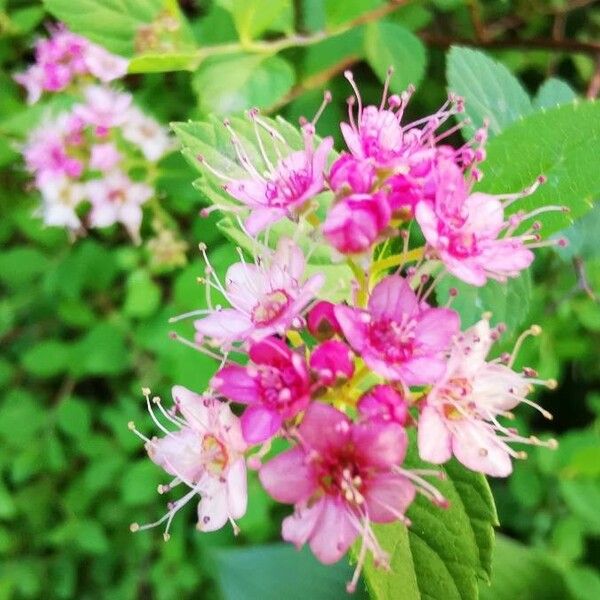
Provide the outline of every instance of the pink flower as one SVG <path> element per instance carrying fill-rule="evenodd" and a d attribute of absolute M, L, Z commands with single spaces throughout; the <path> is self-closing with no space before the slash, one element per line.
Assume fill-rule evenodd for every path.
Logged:
<path fill-rule="evenodd" d="M 246 467 L 243 454 L 247 447 L 242 437 L 239 420 L 231 411 L 228 405 L 211 397 L 197 394 L 182 386 L 174 386 L 172 392 L 175 407 L 170 410 L 163 409 L 159 398 L 149 399 L 149 390 L 144 390 L 149 410 L 154 421 L 165 435 L 161 438 L 154 437 L 149 439 L 138 432 L 133 423 L 129 425 L 131 430 L 144 440 L 149 457 L 174 478 L 170 483 L 159 487 L 159 493 L 166 493 L 182 483 L 191 489 L 181 498 L 169 504 L 168 512 L 156 522 L 141 526 L 135 523 L 130 527 L 133 532 L 154 527 L 166 522 L 165 539 L 168 539 L 168 531 L 174 515 L 196 495 L 201 495 L 201 500 L 198 506 L 198 529 L 202 531 L 214 531 L 224 526 L 228 520 L 237 528 L 233 520 L 241 518 L 246 513 L 247 499 Z M 152 404 L 156 405 L 165 425 L 160 422 L 154 412 Z M 171 431 L 167 426 L 176 428 Z"/>
<path fill-rule="evenodd" d="M 362 396 L 358 402 L 357 407 L 361 416 L 366 419 L 384 422 L 395 422 L 401 425 L 405 426 L 410 419 L 408 411 L 408 404 L 405 398 L 395 389 L 389 385 L 384 385 L 380 384 L 375 386 Z"/>
<path fill-rule="evenodd" d="M 280 429 L 284 421 L 292 418 L 307 407 L 310 397 L 310 385 L 308 369 L 305 359 L 299 354 L 290 350 L 282 340 L 270 337 L 250 345 L 249 357 L 252 362 L 246 367 L 238 365 L 227 366 L 218 371 L 212 383 L 215 389 L 226 397 L 236 402 L 248 405 L 241 418 L 241 423 L 244 439 L 250 444 L 260 443 L 273 437 Z"/>
<path fill-rule="evenodd" d="M 333 164 L 330 169 L 328 179 L 331 189 L 336 192 L 341 192 L 363 194 L 367 194 L 371 192 L 376 179 L 376 170 L 372 163 L 368 160 L 361 160 L 348 153 L 343 153 Z"/>
<path fill-rule="evenodd" d="M 132 99 L 131 94 L 116 91 L 106 87 L 98 86 L 88 86 L 84 91 L 84 96 L 87 103 L 78 105 L 74 109 L 75 115 L 82 119 L 85 123 L 97 127 L 97 135 L 105 135 L 111 127 L 121 126 L 126 122 L 128 112 Z"/>
<path fill-rule="evenodd" d="M 310 366 L 312 371 L 316 374 L 319 384 L 327 387 L 335 385 L 340 381 L 344 381 L 351 378 L 354 373 L 354 365 L 353 354 L 343 342 L 335 340 L 328 340 L 316 347 L 313 351 L 310 357 Z"/>
<path fill-rule="evenodd" d="M 316 338 L 321 341 L 328 339 L 337 334 L 342 334 L 334 314 L 334 304 L 323 300 L 316 303 L 312 309 L 307 313 L 307 327 L 310 333 Z"/>
<path fill-rule="evenodd" d="M 15 81 L 24 87 L 27 93 L 27 104 L 35 104 L 40 98 L 44 90 L 44 72 L 43 68 L 37 65 L 32 65 L 23 72 L 15 74 L 13 77 Z"/>
<path fill-rule="evenodd" d="M 77 207 L 85 197 L 85 189 L 83 185 L 75 182 L 65 176 L 61 176 L 48 179 L 40 185 L 40 191 L 42 195 L 43 202 L 40 211 L 39 210 L 45 224 L 51 226 L 65 226 L 74 231 L 81 229 L 81 222 L 76 212 Z"/>
<path fill-rule="evenodd" d="M 254 110 L 249 113 L 255 127 L 257 143 L 264 164 L 254 165 L 240 139 L 226 120 L 225 124 L 229 129 L 238 160 L 248 176 L 241 179 L 235 179 L 218 171 L 206 163 L 202 156 L 197 157 L 211 173 L 226 181 L 223 187 L 227 193 L 250 209 L 251 213 L 246 221 L 245 226 L 249 234 L 253 235 L 285 217 L 295 219 L 307 203 L 324 189 L 324 171 L 327 158 L 333 146 L 333 141 L 331 137 L 323 139 L 315 150 L 314 145 L 314 127 L 312 123 L 305 124 L 302 130 L 305 148 L 301 150 L 292 150 L 281 134 L 258 116 L 258 111 Z M 271 160 L 265 149 L 260 129 L 266 131 L 271 138 L 276 149 L 274 154 L 281 157 L 275 162 Z"/>
<path fill-rule="evenodd" d="M 84 61 L 87 68 L 92 75 L 105 83 L 126 76 L 129 60 L 110 53 L 104 48 L 98 45 L 89 42 L 84 53 Z"/>
<path fill-rule="evenodd" d="M 507 477 L 512 471 L 511 457 L 520 458 L 525 454 L 513 450 L 508 443 L 515 442 L 552 446 L 557 445 L 554 440 L 543 442 L 534 437 L 526 438 L 518 435 L 516 431 L 502 425 L 498 420 L 498 416 L 512 417 L 510 411 L 522 402 L 532 405 L 549 418 L 550 414 L 525 398 L 531 390 L 531 383 L 542 383 L 552 388 L 555 382 L 543 382 L 515 372 L 508 366 L 496 361 L 486 362 L 486 357 L 494 341 L 498 336 L 498 331 L 491 329 L 487 320 L 482 320 L 456 339 L 452 347 L 445 375 L 436 384 L 429 393 L 418 422 L 418 439 L 419 453 L 422 459 L 437 464 L 445 462 L 453 455 L 468 468 L 496 477 Z M 540 332 L 533 328 L 525 334 Z"/>
<path fill-rule="evenodd" d="M 367 251 L 378 239 L 389 224 L 391 217 L 391 212 L 384 192 L 379 192 L 375 194 L 354 194 L 340 199 L 330 210 L 322 227 L 322 232 L 332 246 L 339 252 L 345 254 L 357 254 Z"/>
<path fill-rule="evenodd" d="M 139 241 L 139 231 L 142 220 L 142 211 L 141 206 L 153 196 L 154 192 L 153 188 L 143 183 L 133 181 L 121 171 L 113 171 L 101 179 L 95 179 L 87 182 L 87 191 L 92 204 L 92 209 L 89 215 L 90 225 L 94 227 L 106 227 L 118 222 L 123 224 L 134 241 Z"/>
<path fill-rule="evenodd" d="M 282 238 L 278 243 L 276 251 L 264 259 L 258 259 L 256 264 L 237 263 L 228 268 L 224 288 L 214 273 L 203 250 L 208 267 L 208 276 L 211 283 L 219 287 L 232 308 L 207 310 L 208 315 L 194 323 L 199 343 L 206 337 L 212 338 L 222 343 L 262 338 L 275 333 L 283 333 L 297 321 L 303 311 L 324 283 L 324 278 L 320 273 L 304 280 L 305 260 L 301 249 L 288 239 Z"/>
<path fill-rule="evenodd" d="M 387 558 L 374 536 L 370 523 L 387 523 L 399 520 L 408 522 L 404 515 L 416 492 L 411 474 L 400 467 L 404 459 L 407 445 L 407 437 L 403 428 L 396 423 L 371 423 L 354 424 L 342 413 L 328 405 L 316 402 L 310 405 L 298 430 L 298 445 L 280 454 L 265 464 L 258 472 L 261 482 L 269 494 L 279 502 L 296 505 L 294 514 L 283 521 L 282 532 L 283 539 L 293 543 L 299 548 L 307 542 L 319 561 L 327 564 L 336 562 L 344 555 L 358 536 L 362 537 L 363 545 L 355 574 L 348 587 L 350 592 L 354 589 L 367 549 L 372 552 L 377 563 L 384 564 Z"/>
<path fill-rule="evenodd" d="M 423 202 L 417 205 L 415 215 L 429 246 L 435 251 L 449 272 L 471 285 L 483 286 L 489 278 L 504 282 L 510 277 L 515 277 L 532 263 L 534 256 L 530 248 L 537 246 L 540 238 L 534 228 L 520 235 L 513 235 L 514 230 L 525 220 L 546 211 L 562 211 L 562 207 L 546 206 L 526 214 L 517 214 L 505 219 L 504 210 L 507 205 L 535 191 L 544 178 L 539 178 L 536 183 L 520 193 L 501 196 L 494 196 L 477 192 L 469 194 L 469 186 L 465 183 L 461 170 L 446 161 L 438 170 L 440 181 L 437 187 L 434 203 Z"/>
<path fill-rule="evenodd" d="M 136 107 L 131 107 L 128 112 L 127 118 L 122 127 L 122 132 L 125 139 L 138 146 L 147 160 L 155 162 L 159 160 L 162 156 L 172 148 L 173 144 L 166 129 L 159 124 L 156 120 L 146 115 Z"/>
<path fill-rule="evenodd" d="M 107 143 L 96 144 L 91 147 L 91 151 L 89 163 L 89 168 L 105 172 L 111 171 L 113 169 L 119 164 L 122 159 L 122 155 L 118 150 L 115 144 L 111 142 L 105 142 Z"/>
<path fill-rule="evenodd" d="M 391 275 L 379 282 L 370 295 L 367 311 L 340 305 L 335 307 L 335 315 L 346 338 L 355 351 L 360 355 L 368 366 L 380 375 L 393 381 L 401 381 L 407 385 L 421 385 L 433 383 L 443 376 L 445 369 L 445 353 L 459 328 L 459 316 L 455 311 L 443 308 L 430 308 L 420 301 L 405 279 L 396 275 Z"/>

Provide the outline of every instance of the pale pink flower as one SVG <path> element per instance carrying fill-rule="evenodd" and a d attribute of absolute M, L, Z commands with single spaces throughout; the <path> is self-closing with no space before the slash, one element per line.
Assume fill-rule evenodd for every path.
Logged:
<path fill-rule="evenodd" d="M 430 486 L 401 467 L 407 449 L 407 437 L 403 428 L 396 423 L 353 423 L 342 413 L 330 406 L 315 401 L 309 407 L 297 432 L 298 445 L 280 454 L 261 467 L 259 474 L 261 482 L 269 494 L 279 502 L 296 505 L 294 514 L 283 521 L 282 532 L 283 539 L 293 543 L 299 548 L 307 542 L 319 561 L 327 564 L 337 562 L 359 536 L 363 539 L 355 574 L 348 586 L 349 591 L 354 590 L 367 550 L 372 551 L 376 563 L 385 564 L 387 559 L 372 530 L 371 523 L 387 523 L 399 520 L 408 524 L 405 514 L 416 493 L 415 483 L 428 486 L 422 490 L 443 505 L 443 500 Z"/>
<path fill-rule="evenodd" d="M 136 107 L 131 107 L 128 112 L 127 118 L 122 127 L 123 137 L 140 148 L 146 159 L 153 162 L 157 161 L 172 148 L 173 143 L 168 134 L 168 131 L 163 127 L 154 119 L 146 115 Z"/>
<path fill-rule="evenodd" d="M 228 121 L 224 122 L 229 130 L 239 163 L 248 174 L 244 178 L 233 178 L 217 170 L 212 166 L 207 164 L 201 155 L 197 158 L 213 174 L 225 181 L 223 188 L 227 193 L 250 209 L 250 215 L 244 224 L 249 234 L 253 235 L 285 217 L 296 219 L 310 200 L 324 189 L 324 171 L 327 159 L 333 145 L 333 139 L 329 137 L 323 139 L 315 149 L 314 123 L 308 123 L 303 126 L 304 150 L 293 150 L 281 134 L 265 121 L 260 118 L 256 109 L 248 113 L 255 127 L 257 144 L 261 155 L 261 164 L 255 165 L 237 134 L 233 130 Z M 276 150 L 275 155 L 280 157 L 272 161 L 266 150 L 262 138 L 261 129 L 268 133 Z"/>
<path fill-rule="evenodd" d="M 76 212 L 77 207 L 85 197 L 85 187 L 81 184 L 73 181 L 65 176 L 47 178 L 39 187 L 42 197 L 43 202 L 39 212 L 45 224 L 51 226 L 65 226 L 74 231 L 81 229 L 81 222 Z"/>
<path fill-rule="evenodd" d="M 122 160 L 122 156 L 113 142 L 104 142 L 106 143 L 94 144 L 91 148 L 90 157 L 88 165 L 90 169 L 98 170 L 104 172 L 112 171 Z"/>
<path fill-rule="evenodd" d="M 446 362 L 445 356 L 453 337 L 459 331 L 459 316 L 454 310 L 443 308 L 430 308 L 419 299 L 406 280 L 398 275 L 391 275 L 380 281 L 370 294 L 367 311 L 342 305 L 335 306 L 335 314 L 346 339 L 369 367 L 382 376 L 393 381 L 401 381 L 407 385 L 421 385 L 433 383 L 443 376 Z"/>
<path fill-rule="evenodd" d="M 363 419 L 387 422 L 395 422 L 401 425 L 405 426 L 410 419 L 407 401 L 400 392 L 389 385 L 380 384 L 375 386 L 361 396 L 357 405 L 359 413 Z"/>
<path fill-rule="evenodd" d="M 13 77 L 15 81 L 24 87 L 27 93 L 27 104 L 35 104 L 40 98 L 44 90 L 44 69 L 38 65 L 32 65 L 23 72 L 15 74 Z"/>
<path fill-rule="evenodd" d="M 532 383 L 541 383 L 551 387 L 556 383 L 552 381 L 543 382 L 532 377 L 533 372 L 518 374 L 510 368 L 514 355 L 509 361 L 509 365 L 502 364 L 499 360 L 485 361 L 494 341 L 498 336 L 498 331 L 490 328 L 488 320 L 482 320 L 456 339 L 452 347 L 445 374 L 434 386 L 428 394 L 418 422 L 418 439 L 419 453 L 422 459 L 437 464 L 446 462 L 453 455 L 468 468 L 496 477 L 507 477 L 512 471 L 511 457 L 522 458 L 525 454 L 514 450 L 508 445 L 513 442 L 540 445 L 555 446 L 555 440 L 543 442 L 534 437 L 527 438 L 519 435 L 516 431 L 501 424 L 497 417 L 512 417 L 511 410 L 521 403 L 532 405 L 548 418 L 550 414 L 526 398 L 532 388 Z M 533 328 L 525 334 L 538 334 L 538 330 Z"/>
<path fill-rule="evenodd" d="M 89 219 L 91 227 L 105 227 L 118 222 L 123 224 L 134 241 L 139 241 L 139 231 L 143 217 L 141 206 L 153 196 L 154 192 L 153 188 L 143 183 L 133 181 L 121 171 L 113 171 L 101 179 L 95 179 L 87 182 L 87 192 L 92 205 Z"/>
<path fill-rule="evenodd" d="M 98 135 L 105 135 L 111 128 L 123 125 L 127 119 L 128 110 L 131 104 L 132 97 L 129 93 L 121 92 L 106 87 L 94 85 L 95 86 L 88 86 L 84 91 L 85 103 L 77 105 L 74 109 L 74 113 L 86 123 L 95 126 Z"/>
<path fill-rule="evenodd" d="M 310 356 L 309 364 L 311 369 L 316 377 L 319 384 L 326 387 L 336 385 L 349 379 L 354 375 L 354 358 L 353 354 L 347 346 L 343 342 L 336 340 L 329 340 L 322 343 L 313 350 Z"/>
<path fill-rule="evenodd" d="M 90 73 L 104 83 L 124 77 L 127 72 L 129 61 L 119 56 L 112 54 L 102 47 L 89 42 L 84 53 L 84 61 L 87 68 Z"/>
<path fill-rule="evenodd" d="M 232 412 L 228 405 L 210 396 L 197 394 L 182 386 L 175 386 L 172 390 L 174 409 L 164 410 L 159 398 L 150 399 L 148 390 L 144 390 L 149 411 L 155 423 L 165 435 L 160 438 L 154 437 L 149 439 L 138 432 L 133 423 L 129 425 L 131 430 L 144 440 L 149 457 L 174 478 L 169 484 L 159 486 L 159 493 L 166 493 L 182 483 L 190 489 L 182 498 L 169 504 L 168 512 L 156 522 L 140 526 L 135 522 L 131 527 L 132 532 L 154 527 L 166 522 L 165 539 L 167 539 L 170 525 L 175 514 L 195 496 L 200 495 L 197 528 L 201 531 L 214 531 L 224 526 L 229 519 L 237 530 L 234 520 L 240 518 L 245 514 L 247 505 L 247 481 L 244 454 L 246 446 L 242 436 L 239 420 Z"/>
<path fill-rule="evenodd" d="M 374 243 L 378 241 L 380 237 L 390 223 L 391 213 L 384 191 L 375 194 L 355 194 L 344 197 L 337 201 L 329 211 L 322 227 L 323 234 L 331 245 L 339 252 L 343 254 L 359 254 L 369 250 Z"/>
<path fill-rule="evenodd" d="M 310 398 L 310 383 L 307 363 L 302 355 L 289 349 L 283 341 L 272 336 L 250 345 L 248 354 L 251 362 L 248 366 L 232 365 L 220 369 L 212 380 L 212 385 L 216 391 L 235 402 L 248 405 L 241 417 L 241 425 L 244 438 L 249 444 L 261 443 L 276 435 L 285 421 L 294 417 L 308 405 Z"/>
<path fill-rule="evenodd" d="M 210 266 L 203 246 L 203 251 L 208 267 L 207 273 L 210 285 L 218 287 L 232 308 L 220 308 L 197 311 L 191 314 L 208 314 L 203 318 L 195 321 L 198 342 L 202 342 L 204 338 L 212 338 L 222 343 L 258 339 L 277 333 L 282 334 L 295 323 L 300 324 L 298 320 L 307 306 L 324 283 L 324 277 L 319 273 L 305 280 L 305 259 L 301 249 L 289 239 L 281 238 L 278 243 L 276 250 L 257 260 L 256 264 L 241 262 L 231 265 L 226 274 L 224 288 Z"/>

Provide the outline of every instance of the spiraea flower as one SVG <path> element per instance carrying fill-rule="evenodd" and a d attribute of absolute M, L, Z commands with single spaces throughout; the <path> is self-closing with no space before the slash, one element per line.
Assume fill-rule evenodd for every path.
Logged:
<path fill-rule="evenodd" d="M 403 394 L 390 385 L 384 384 L 378 384 L 361 396 L 357 404 L 358 410 L 362 418 L 369 420 L 373 420 L 385 422 L 395 422 L 403 426 L 409 422 L 410 418 L 408 408 L 409 404 Z"/>
<path fill-rule="evenodd" d="M 236 179 L 217 170 L 206 162 L 201 155 L 197 158 L 212 173 L 224 181 L 223 188 L 227 193 L 251 211 L 245 223 L 245 228 L 250 235 L 257 234 L 270 225 L 286 217 L 295 220 L 305 207 L 324 187 L 324 172 L 327 159 L 333 145 L 331 136 L 321 140 L 315 148 L 315 136 L 314 121 L 303 125 L 302 132 L 305 147 L 301 150 L 292 150 L 283 136 L 267 122 L 260 117 L 257 110 L 251 110 L 248 115 L 254 125 L 257 143 L 263 164 L 254 164 L 240 139 L 226 119 L 225 124 L 229 131 L 238 161 L 247 174 L 244 178 Z M 266 151 L 264 140 L 265 132 L 276 150 L 270 154 Z"/>
<path fill-rule="evenodd" d="M 444 374 L 446 362 L 445 355 L 454 335 L 459 331 L 459 316 L 454 310 L 443 308 L 432 308 L 421 302 L 406 280 L 398 275 L 392 275 L 383 279 L 371 292 L 366 310 L 340 305 L 335 307 L 335 314 L 345 337 L 353 348 L 373 371 L 392 381 L 400 381 L 407 385 L 421 385 L 434 383 Z"/>
<path fill-rule="evenodd" d="M 232 412 L 229 406 L 209 395 L 199 395 L 182 386 L 175 386 L 172 391 L 174 408 L 167 411 L 156 396 L 151 401 L 149 390 L 144 390 L 149 411 L 155 423 L 164 435 L 148 439 L 138 431 L 133 423 L 129 424 L 130 429 L 145 441 L 145 446 L 150 458 L 174 478 L 168 484 L 159 486 L 159 493 L 164 494 L 181 485 L 190 488 L 179 500 L 169 503 L 167 513 L 156 522 L 144 525 L 132 524 L 132 532 L 147 529 L 166 523 L 164 537 L 168 540 L 170 524 L 177 512 L 194 497 L 199 496 L 197 528 L 202 531 L 215 531 L 230 521 L 237 532 L 235 521 L 245 515 L 247 503 L 247 480 L 244 453 L 246 446 L 242 436 L 239 420 Z"/>
<path fill-rule="evenodd" d="M 511 458 L 523 458 L 525 453 L 514 450 L 510 444 L 520 443 L 553 446 L 557 443 L 553 440 L 543 442 L 534 436 L 525 438 L 513 429 L 500 423 L 503 417 L 512 418 L 511 411 L 521 403 L 533 406 L 550 419 L 550 414 L 527 398 L 535 382 L 551 387 L 557 384 L 553 381 L 539 381 L 530 370 L 520 374 L 510 368 L 515 356 L 508 357 L 508 364 L 503 364 L 500 359 L 485 361 L 494 341 L 498 336 L 498 331 L 491 328 L 488 320 L 484 319 L 458 337 L 452 347 L 445 374 L 429 392 L 419 418 L 418 427 L 419 452 L 422 459 L 438 464 L 445 462 L 453 455 L 468 468 L 497 477 L 507 477 L 512 471 Z M 535 326 L 525 333 L 537 335 L 540 329 Z M 523 336 L 515 347 L 517 351 Z"/>
<path fill-rule="evenodd" d="M 198 335 L 196 340 L 200 343 L 206 338 L 212 338 L 220 342 L 228 343 L 265 337 L 275 333 L 281 334 L 294 324 L 300 324 L 302 313 L 313 299 L 324 282 L 324 277 L 319 274 L 305 279 L 305 259 L 301 249 L 291 239 L 281 238 L 274 253 L 265 248 L 265 256 L 257 257 L 255 265 L 242 261 L 229 267 L 225 277 L 225 286 L 222 285 L 209 263 L 205 247 L 201 247 L 207 264 L 206 284 L 217 288 L 225 297 L 232 308 L 217 307 L 191 313 L 207 315 L 194 323 Z"/>

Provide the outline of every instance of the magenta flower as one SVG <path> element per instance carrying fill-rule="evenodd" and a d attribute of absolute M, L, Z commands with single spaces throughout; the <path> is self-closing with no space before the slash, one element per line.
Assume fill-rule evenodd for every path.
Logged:
<path fill-rule="evenodd" d="M 332 165 L 329 172 L 328 179 L 330 187 L 334 192 L 340 192 L 360 194 L 367 194 L 371 192 L 376 180 L 376 170 L 373 164 L 370 160 L 361 160 L 350 154 L 343 153 Z"/>
<path fill-rule="evenodd" d="M 182 386 L 174 386 L 172 392 L 175 407 L 171 410 L 164 409 L 159 398 L 150 399 L 148 390 L 144 390 L 149 410 L 154 420 L 165 435 L 161 438 L 154 437 L 149 439 L 138 432 L 134 424 L 130 423 L 130 429 L 146 442 L 145 447 L 151 459 L 174 478 L 170 483 L 159 487 L 159 493 L 165 493 L 182 483 L 191 489 L 182 498 L 169 504 L 169 511 L 156 522 L 141 526 L 135 523 L 130 528 L 135 531 L 151 528 L 166 522 L 165 539 L 168 539 L 168 531 L 174 515 L 196 495 L 201 495 L 201 500 L 198 506 L 198 529 L 202 531 L 213 531 L 221 528 L 229 521 L 237 528 L 233 520 L 241 518 L 246 513 L 247 497 L 246 468 L 243 454 L 247 447 L 242 437 L 239 420 L 231 411 L 228 405 L 211 397 L 197 394 Z M 156 405 L 163 420 L 176 429 L 171 431 L 159 421 L 153 410 L 152 404 Z"/>
<path fill-rule="evenodd" d="M 259 259 L 255 265 L 244 262 L 236 263 L 227 270 L 224 288 L 209 265 L 208 276 L 213 284 L 222 292 L 232 308 L 197 311 L 208 315 L 194 323 L 200 343 L 205 336 L 226 343 L 251 339 L 258 339 L 276 333 L 284 333 L 298 318 L 324 283 L 324 278 L 320 273 L 304 280 L 305 260 L 301 249 L 291 240 L 282 238 L 278 243 L 276 251 L 265 260 Z"/>
<path fill-rule="evenodd" d="M 255 125 L 257 144 L 261 154 L 263 164 L 257 166 L 253 164 L 239 137 L 226 121 L 239 162 L 248 175 L 247 179 L 234 179 L 218 171 L 206 163 L 202 156 L 198 157 L 208 170 L 226 182 L 223 187 L 226 192 L 245 206 L 252 211 L 244 224 L 250 235 L 257 234 L 268 226 L 286 217 L 296 219 L 307 203 L 324 189 L 324 171 L 327 159 L 333 145 L 333 139 L 329 137 L 323 139 L 315 150 L 314 145 L 314 123 L 308 123 L 303 126 L 304 150 L 292 150 L 281 134 L 258 116 L 256 108 L 248 114 Z M 267 132 L 273 141 L 276 153 L 280 157 L 275 163 L 271 161 L 265 149 L 259 128 Z M 282 154 L 280 146 L 287 148 Z"/>
<path fill-rule="evenodd" d="M 358 410 L 362 418 L 373 421 L 390 422 L 395 422 L 403 426 L 411 419 L 408 410 L 408 404 L 404 396 L 395 389 L 389 385 L 380 384 L 373 387 L 366 393 L 361 396 L 357 405 Z"/>
<path fill-rule="evenodd" d="M 327 387 L 336 385 L 340 381 L 344 381 L 351 378 L 354 373 L 354 358 L 353 354 L 343 342 L 335 340 L 328 340 L 316 347 L 311 354 L 309 362 L 311 369 L 316 376 L 319 384 Z"/>
<path fill-rule="evenodd" d="M 328 339 L 337 334 L 342 334 L 334 314 L 334 304 L 328 301 L 323 300 L 316 303 L 307 314 L 307 329 L 314 337 L 321 341 Z"/>
<path fill-rule="evenodd" d="M 401 467 L 406 452 L 407 437 L 403 428 L 396 423 L 353 423 L 342 413 L 330 406 L 316 402 L 310 405 L 297 432 L 298 445 L 280 454 L 265 464 L 258 472 L 261 482 L 269 494 L 279 502 L 295 505 L 294 514 L 283 521 L 282 537 L 299 548 L 307 542 L 317 558 L 326 565 L 338 561 L 358 537 L 362 537 L 362 546 L 354 576 L 348 586 L 348 591 L 354 591 L 367 550 L 371 551 L 377 564 L 385 565 L 388 558 L 379 545 L 371 527 L 371 522 L 386 523 L 398 520 L 408 523 L 405 514 L 418 489 L 443 506 L 446 502 L 433 487 Z"/>
<path fill-rule="evenodd" d="M 335 315 L 346 338 L 352 347 L 363 359 L 368 366 L 380 375 L 393 381 L 401 381 L 407 385 L 421 385 L 433 383 L 443 376 L 445 369 L 445 353 L 459 328 L 459 316 L 455 311 L 444 308 L 430 308 L 420 301 L 405 279 L 397 275 L 391 275 L 380 281 L 369 296 L 368 311 L 341 305 L 335 307 Z"/>
<path fill-rule="evenodd" d="M 323 234 L 331 245 L 339 252 L 343 254 L 359 254 L 368 250 L 379 238 L 390 223 L 391 214 L 387 199 L 383 191 L 375 194 L 354 194 L 343 198 L 336 202 L 330 210 L 322 227 Z"/>
<path fill-rule="evenodd" d="M 419 453 L 422 459 L 437 464 L 445 463 L 453 455 L 467 468 L 497 477 L 507 477 L 512 471 L 511 458 L 523 458 L 525 453 L 514 451 L 508 443 L 520 443 L 555 446 L 555 440 L 543 442 L 534 437 L 522 437 L 513 429 L 505 427 L 498 421 L 497 416 L 512 417 L 510 411 L 521 403 L 532 405 L 545 416 L 550 417 L 549 413 L 526 398 L 532 388 L 531 383 L 541 383 L 551 387 L 555 385 L 554 381 L 544 382 L 515 372 L 508 366 L 496 361 L 485 362 L 486 357 L 499 332 L 491 329 L 487 320 L 482 320 L 457 338 L 452 348 L 446 372 L 429 393 L 418 422 L 418 439 Z M 533 328 L 525 334 L 535 333 L 537 329 Z"/>
<path fill-rule="evenodd" d="M 249 356 L 251 362 L 248 366 L 232 365 L 220 369 L 213 379 L 212 386 L 220 393 L 231 400 L 248 406 L 241 417 L 241 425 L 244 438 L 249 444 L 261 443 L 273 437 L 280 429 L 284 421 L 294 417 L 308 405 L 310 398 L 310 384 L 308 367 L 304 358 L 299 354 L 290 350 L 284 342 L 274 337 L 270 337 L 250 345 Z"/>

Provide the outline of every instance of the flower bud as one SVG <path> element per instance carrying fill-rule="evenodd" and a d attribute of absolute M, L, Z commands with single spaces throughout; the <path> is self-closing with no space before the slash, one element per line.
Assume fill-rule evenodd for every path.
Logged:
<path fill-rule="evenodd" d="M 336 384 L 340 380 L 351 378 L 354 372 L 353 354 L 344 343 L 334 340 L 329 340 L 319 345 L 312 353 L 310 359 L 310 367 L 317 376 L 320 383 L 326 386 L 331 386 Z"/>
<path fill-rule="evenodd" d="M 327 301 L 320 301 L 310 310 L 307 316 L 307 326 L 310 333 L 316 338 L 321 341 L 326 340 L 341 332 L 340 328 L 334 313 L 334 304 Z"/>
<path fill-rule="evenodd" d="M 408 406 L 404 397 L 392 387 L 388 385 L 376 385 L 361 397 L 358 403 L 358 409 L 363 418 L 374 421 L 395 422 L 405 426 L 409 418 Z"/>
<path fill-rule="evenodd" d="M 352 193 L 366 193 L 370 192 L 375 181 L 376 175 L 375 169 L 371 162 L 367 160 L 360 160 L 349 154 L 344 153 L 333 164 L 330 170 L 329 177 L 329 183 L 331 188 L 335 193 L 346 189 Z"/>

